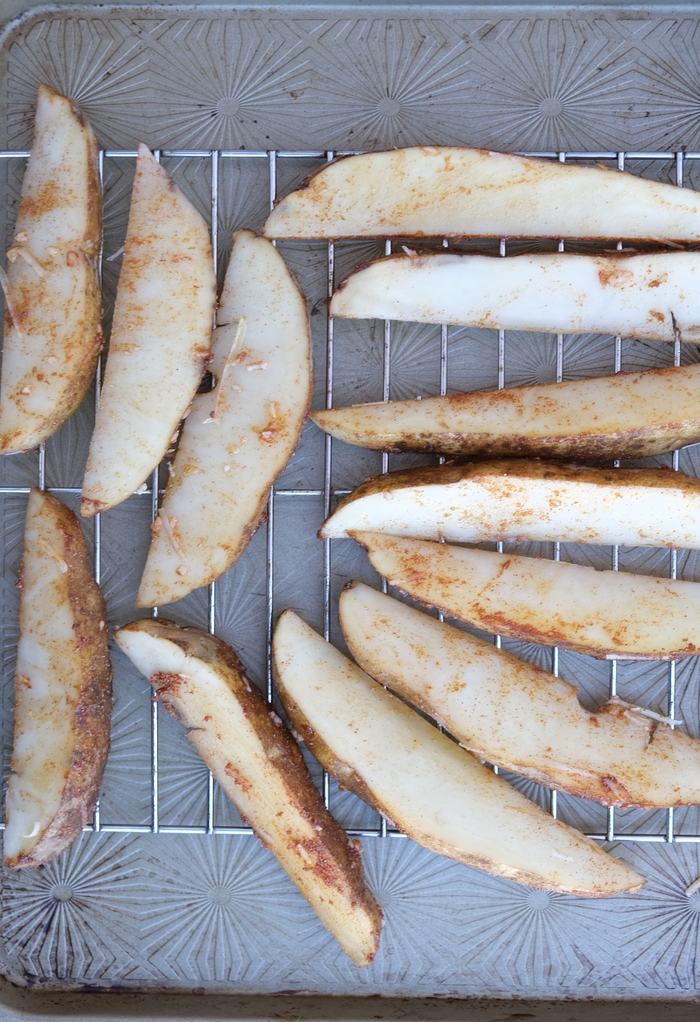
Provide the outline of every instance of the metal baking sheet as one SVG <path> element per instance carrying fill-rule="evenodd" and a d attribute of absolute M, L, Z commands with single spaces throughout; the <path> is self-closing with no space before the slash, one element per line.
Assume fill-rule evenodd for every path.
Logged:
<path fill-rule="evenodd" d="M 336 153 L 419 143 L 473 145 L 612 165 L 693 188 L 700 172 L 700 124 L 697 115 L 699 9 L 475 7 L 142 8 L 128 7 L 39 9 L 8 28 L 0 41 L 0 174 L 7 245 L 11 237 L 39 81 L 74 97 L 88 113 L 105 153 L 104 297 L 107 332 L 120 263 L 137 141 L 149 143 L 215 229 L 220 278 L 225 270 L 233 229 L 260 226 L 271 202 Z M 685 999 L 696 995 L 700 897 L 684 891 L 700 874 L 700 810 L 614 812 L 513 779 L 519 788 L 565 820 L 609 842 L 608 847 L 650 879 L 641 893 L 600 902 L 539 892 L 479 873 L 421 849 L 385 827 L 374 812 L 313 769 L 342 825 L 363 835 L 365 870 L 387 916 L 381 948 L 370 969 L 354 968 L 271 857 L 249 834 L 173 721 L 152 706 L 148 685 L 115 648 L 115 705 L 111 752 L 95 823 L 67 853 L 43 868 L 3 873 L 0 945 L 3 972 L 15 983 L 52 989 L 190 990 L 244 994 L 283 992 L 391 996 Z M 316 371 L 315 406 L 585 377 L 607 372 L 698 361 L 700 349 L 595 336 L 564 337 L 398 324 L 327 321 L 327 289 L 358 263 L 385 252 L 383 242 L 280 243 L 310 303 Z M 369 473 L 428 459 L 385 457 L 326 440 L 310 423 L 292 460 L 276 484 L 267 525 L 213 592 L 201 590 L 166 610 L 175 620 L 212 628 L 235 647 L 261 687 L 269 686 L 268 643 L 274 618 L 290 606 L 342 647 L 334 611 L 336 595 L 350 577 L 380 584 L 363 553 L 347 540 L 325 546 L 314 538 L 326 508 Z M 2 763 L 7 776 L 10 751 L 18 571 L 27 488 L 41 482 L 76 508 L 94 410 L 94 393 L 45 449 L 0 462 L 3 550 Z M 623 698 L 681 718 L 691 734 L 700 735 L 700 676 L 696 659 L 676 665 L 601 662 L 532 645 L 508 642 L 508 648 L 574 682 L 589 707 L 605 701 L 612 684 Z M 153 488 L 85 525 L 113 627 L 140 615 L 132 605 L 148 546 Z M 696 553 L 561 546 L 564 559 L 700 581 Z M 653 461 L 700 475 L 700 453 L 693 447 Z M 553 557 L 553 544 L 528 550 Z"/>

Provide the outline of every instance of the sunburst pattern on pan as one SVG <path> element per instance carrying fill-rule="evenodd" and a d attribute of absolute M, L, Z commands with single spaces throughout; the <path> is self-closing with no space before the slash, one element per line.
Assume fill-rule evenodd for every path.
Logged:
<path fill-rule="evenodd" d="M 99 983 L 116 967 L 123 969 L 125 962 L 138 957 L 140 931 L 138 907 L 143 890 L 134 838 L 112 835 L 84 836 L 57 859 L 36 869 L 4 871 L 2 937 L 16 964 L 14 968 L 25 982 L 35 982 L 44 977 L 63 980 L 79 980 L 83 983 Z"/>
<path fill-rule="evenodd" d="M 307 8 L 291 11 L 201 8 L 196 11 L 96 8 L 33 13 L 9 32 L 5 42 L 7 117 L 0 126 L 3 147 L 28 147 L 37 85 L 44 80 L 81 102 L 105 148 L 216 146 L 230 150 L 318 149 L 321 155 L 278 158 L 277 194 L 284 194 L 325 161 L 327 150 L 391 147 L 412 142 L 457 143 L 508 149 L 693 149 L 698 145 L 697 18 L 692 14 L 549 8 L 526 16 L 510 7 L 438 11 Z M 365 838 L 364 864 L 388 918 L 381 951 L 373 968 L 358 974 L 266 852 L 253 837 L 88 834 L 54 864 L 4 877 L 2 937 L 12 978 L 57 986 L 160 986 L 226 990 L 312 990 L 340 993 L 608 997 L 685 996 L 697 988 L 697 897 L 683 893 L 700 872 L 696 846 L 622 843 L 612 848 L 651 879 L 642 893 L 597 904 L 534 892 L 434 856 L 401 838 Z M 111 752 L 102 794 L 101 823 L 151 826 L 151 694 L 148 685 L 119 660 Z M 271 540 L 272 615 L 290 605 L 323 629 L 323 547 L 313 538 L 323 515 L 323 493 L 277 498 Z M 216 628 L 241 654 L 256 682 L 265 685 L 268 530 L 264 526 L 237 565 L 216 586 Z M 133 604 L 148 542 L 151 496 L 145 493 L 102 517 L 102 579 L 113 624 L 141 616 Z M 334 402 L 338 404 L 382 398 L 385 327 L 335 323 Z M 268 207 L 271 160 L 219 159 L 219 262 L 223 272 L 233 229 L 260 226 Z M 161 726 L 159 791 L 163 821 L 203 821 L 208 776 L 174 723 Z M 2 585 L 4 768 L 8 768 L 19 564 L 26 495 L 3 494 L 4 572 Z M 437 393 L 440 330 L 392 325 L 392 396 Z M 499 333 L 449 328 L 446 371 L 448 391 L 495 388 L 499 381 Z M 316 408 L 326 403 L 326 244 L 280 245 L 310 301 L 317 371 Z M 133 159 L 105 160 L 105 312 L 108 327 L 128 212 Z M 557 372 L 556 339 L 506 335 L 505 383 L 551 381 Z M 51 486 L 75 487 L 91 412 L 83 409 L 48 446 L 46 477 Z M 564 380 L 613 371 L 616 345 L 610 337 L 565 337 L 561 348 Z M 616 669 L 619 694 L 663 710 L 671 667 L 620 664 Z M 562 651 L 558 667 L 591 708 L 607 699 L 612 666 Z M 326 482 L 322 434 L 309 425 L 302 447 L 280 485 L 322 491 Z M 381 468 L 381 457 L 332 443 L 331 488 L 342 490 Z M 345 541 L 334 544 L 327 569 L 332 599 L 350 576 L 379 583 L 360 549 Z M 698 667 L 690 660 L 675 667 L 676 717 L 698 735 Z M 207 156 L 197 165 L 176 157 L 167 165 L 202 210 L 208 211 L 211 164 Z M 671 365 L 673 347 L 625 340 L 620 344 L 623 370 Z M 608 823 L 606 809 L 560 796 L 559 818 L 603 834 Z M 33 453 L 2 460 L 2 485 L 21 489 L 38 481 L 38 455 Z M 383 254 L 382 242 L 336 244 L 336 283 L 359 262 Z M 668 814 L 617 813 L 617 830 L 665 838 Z M 7 211 L 3 236 L 11 239 L 24 162 L 14 159 L 0 187 Z M 622 567 L 647 574 L 670 572 L 670 554 L 620 551 Z M 202 590 L 165 613 L 207 626 L 208 593 Z M 627 160 L 632 172 L 673 182 L 679 165 L 673 160 Z M 612 550 L 568 546 L 561 557 L 600 567 L 611 566 Z M 376 825 L 376 816 L 332 788 L 346 823 Z M 698 835 L 698 810 L 675 810 L 675 834 Z M 241 822 L 214 787 L 215 823 Z M 679 576 L 699 579 L 696 554 L 678 555 Z M 519 654 L 549 667 L 553 652 L 520 645 Z M 528 781 L 513 782 L 546 807 L 552 796 Z M 692 448 L 680 457 L 681 469 L 700 474 L 698 452 Z M 698 162 L 685 157 L 685 183 L 698 184 Z M 682 346 L 682 363 L 698 361 L 698 348 Z M 507 250 L 533 250 L 529 241 Z M 339 638 L 331 606 L 331 635 Z"/>

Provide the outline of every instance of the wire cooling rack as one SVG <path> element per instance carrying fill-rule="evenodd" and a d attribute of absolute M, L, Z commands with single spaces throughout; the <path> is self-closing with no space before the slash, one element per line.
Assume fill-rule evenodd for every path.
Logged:
<path fill-rule="evenodd" d="M 222 161 L 256 161 L 268 183 L 270 209 L 277 198 L 278 169 L 281 161 L 316 160 L 329 162 L 336 157 L 356 154 L 352 152 L 317 151 L 155 150 L 156 158 L 198 159 L 209 162 L 211 195 L 210 226 L 216 267 L 219 223 L 219 173 Z M 211 834 L 250 835 L 250 826 L 214 826 L 214 780 L 210 771 L 208 777 L 206 825 L 200 826 L 161 825 L 159 818 L 160 772 L 158 746 L 159 717 L 157 703 L 151 703 L 151 821 L 149 825 L 101 823 L 99 803 L 91 824 L 83 828 L 89 832 Z M 325 435 L 323 489 L 294 489 L 272 488 L 267 507 L 266 544 L 266 696 L 271 703 L 273 696 L 271 661 L 274 598 L 273 579 L 275 504 L 276 497 L 322 497 L 325 518 L 330 513 L 333 499 L 350 491 L 332 488 L 332 437 Z M 662 162 L 680 187 L 686 184 L 687 164 L 700 160 L 700 152 L 599 152 L 530 152 L 521 154 L 565 162 L 592 161 L 614 162 L 621 172 L 631 160 Z M 601 841 L 700 843 L 700 833 L 678 833 L 674 821 L 674 808 L 666 810 L 665 828 L 657 833 L 621 833 L 617 830 L 615 808 L 608 808 L 606 830 L 586 833 Z M 324 637 L 329 640 L 331 625 L 331 540 L 323 541 L 323 607 Z M 325 407 L 333 407 L 334 321 L 329 317 L 326 328 Z M 384 321 L 382 399 L 389 400 L 391 375 L 392 321 Z M 94 576 L 99 585 L 102 573 L 101 522 L 99 513 L 92 519 L 94 532 Z M 103 183 L 106 161 L 136 160 L 136 150 L 100 150 L 99 157 L 100 179 Z M 150 502 L 151 520 L 157 516 L 160 495 L 158 469 L 154 470 L 149 486 L 138 492 Z M 440 394 L 447 393 L 448 326 L 442 325 L 440 349 Z M 674 719 L 676 710 L 676 662 L 667 664 L 667 714 Z M 348 829 L 350 835 L 368 837 L 404 837 L 384 821 L 376 828 Z M 335 284 L 336 244 L 328 242 L 326 258 L 327 296 L 332 294 Z M 506 355 L 506 331 L 498 331 L 498 388 L 505 387 Z M 218 590 L 215 582 L 208 589 L 208 621 L 210 632 L 214 633 Z M 556 381 L 562 382 L 564 369 L 564 335 L 556 336 Z M 37 486 L 46 489 L 46 452 L 44 443 L 39 449 Z M 609 694 L 617 695 L 618 665 L 615 659 L 610 660 Z M 0 151 L 0 160 L 28 158 L 28 151 Z M 29 487 L 0 486 L 0 495 L 27 494 Z M 669 576 L 676 579 L 678 568 L 678 551 L 670 550 Z M 615 337 L 614 371 L 621 371 L 621 338 Z M 556 819 L 559 809 L 557 791 L 549 792 L 549 811 Z M 53 494 L 76 495 L 81 491 L 76 487 L 48 487 Z M 327 807 L 331 798 L 329 775 L 323 772 L 323 796 Z M 559 676 L 559 649 L 552 649 L 552 673 Z M 681 365 L 681 342 L 674 343 L 674 365 Z M 612 547 L 612 569 L 619 569 L 619 548 Z M 99 399 L 101 359 L 97 366 L 95 402 Z M 382 472 L 389 471 L 388 454 L 382 454 Z M 507 239 L 500 239 L 500 256 L 506 256 Z M 554 559 L 561 559 L 560 543 L 553 544 Z M 673 469 L 679 469 L 679 450 L 672 455 Z M 392 254 L 392 241 L 385 240 L 385 255 Z M 495 645 L 501 648 L 501 636 L 494 636 Z M 564 250 L 564 241 L 559 241 L 559 252 Z"/>

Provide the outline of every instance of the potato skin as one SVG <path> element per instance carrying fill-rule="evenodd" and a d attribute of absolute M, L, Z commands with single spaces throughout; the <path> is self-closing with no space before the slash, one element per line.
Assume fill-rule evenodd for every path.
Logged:
<path fill-rule="evenodd" d="M 87 167 L 87 214 L 83 242 L 67 255 L 84 262 L 84 290 L 77 296 L 82 309 L 79 316 L 73 308 L 70 317 L 72 329 L 67 332 L 62 324 L 57 324 L 52 340 L 54 349 L 60 353 L 60 364 L 48 371 L 41 361 L 41 352 L 37 357 L 40 369 L 54 381 L 61 379 L 60 396 L 48 415 L 43 418 L 34 413 L 27 413 L 20 406 L 20 395 L 8 390 L 4 400 L 18 405 L 18 412 L 26 421 L 0 434 L 0 453 L 10 453 L 33 448 L 57 431 L 80 405 L 93 379 L 97 357 L 103 344 L 101 292 L 97 261 L 102 241 L 102 190 L 100 182 L 97 141 L 86 117 L 78 105 L 43 84 L 39 86 L 39 102 L 66 105 L 81 127 L 88 152 Z M 39 330 L 42 325 L 45 287 L 50 277 L 36 277 L 33 272 L 16 274 L 12 265 L 8 270 L 13 296 L 13 308 L 20 321 L 32 330 L 32 321 Z M 56 206 L 55 183 L 50 181 L 36 193 L 23 189 L 18 210 L 17 227 L 24 226 L 47 213 Z M 5 315 L 5 336 L 9 337 L 15 326 L 6 302 Z M 21 382 L 33 385 L 41 378 L 36 365 Z"/>
<path fill-rule="evenodd" d="M 327 522 L 342 508 L 360 498 L 381 492 L 415 486 L 448 485 L 473 477 L 497 477 L 511 474 L 518 479 L 544 479 L 551 478 L 567 482 L 582 481 L 598 485 L 611 484 L 618 486 L 625 477 L 622 473 L 633 473 L 635 485 L 651 489 L 667 489 L 696 495 L 700 494 L 700 480 L 667 468 L 612 469 L 534 459 L 503 458 L 498 460 L 476 461 L 460 464 L 436 465 L 407 469 L 369 477 L 341 500 Z M 325 522 L 317 534 L 319 539 L 324 539 Z"/>
<path fill-rule="evenodd" d="M 314 821 L 319 837 L 308 850 L 318 861 L 306 869 L 317 876 L 319 885 L 349 892 L 351 902 L 370 916 L 373 923 L 374 950 L 367 960 L 355 964 L 369 964 L 379 946 L 382 918 L 382 912 L 365 883 L 360 852 L 326 808 L 322 798 L 314 785 L 299 748 L 286 726 L 271 710 L 257 686 L 247 679 L 245 668 L 229 645 L 218 638 L 194 627 L 180 626 L 165 618 L 143 620 L 125 625 L 119 632 L 143 631 L 179 646 L 186 655 L 204 661 L 225 678 L 262 745 L 269 761 L 285 764 L 277 769 L 288 796 L 288 800 L 306 820 Z M 180 675 L 151 676 L 151 682 L 165 709 L 187 727 L 189 722 L 182 721 L 169 696 L 176 698 L 177 689 L 182 680 Z M 256 835 L 264 846 L 269 847 L 262 835 L 256 831 Z M 188 736 L 193 741 L 194 732 Z"/>
<path fill-rule="evenodd" d="M 675 186 L 659 185 L 603 166 L 581 167 L 540 158 L 466 147 L 425 145 L 341 156 L 314 171 L 297 189 L 276 202 L 261 231 L 264 237 L 282 239 L 386 237 L 415 238 L 571 238 L 597 240 L 641 240 L 695 242 L 700 238 L 697 198 L 677 195 Z M 614 216 L 623 204 L 628 215 Z M 551 193 L 555 202 L 541 202 Z"/>
<path fill-rule="evenodd" d="M 555 646 L 602 659 L 613 656 L 637 661 L 676 660 L 700 654 L 700 640 L 681 645 L 682 638 L 660 640 L 656 621 L 637 606 L 621 617 L 617 606 L 612 614 L 601 605 L 597 613 L 605 618 L 606 642 L 601 636 L 597 643 L 587 642 L 580 632 L 582 616 L 581 597 L 593 581 L 604 585 L 610 580 L 637 582 L 643 592 L 648 580 L 654 585 L 664 581 L 561 562 L 557 567 L 562 579 L 567 578 L 570 591 L 577 593 L 576 603 L 567 607 L 563 600 L 555 610 L 546 604 L 548 579 L 542 572 L 544 565 L 552 564 L 533 557 L 530 565 L 528 559 L 511 553 L 502 557 L 496 579 L 495 572 L 485 589 L 467 587 L 460 592 L 473 592 L 473 597 L 459 599 L 460 561 L 467 553 L 449 545 L 350 530 L 349 535 L 365 550 L 371 563 L 381 574 L 391 579 L 391 586 L 423 607 L 436 609 L 446 616 L 480 629 L 523 642 Z M 515 607 L 494 596 L 491 586 L 499 583 L 518 587 L 523 581 L 518 569 L 525 570 L 526 566 L 532 569 L 528 582 L 530 608 L 536 612 L 520 617 Z M 667 584 L 679 601 L 673 609 L 674 614 L 696 614 L 683 601 L 682 592 L 690 583 L 669 580 Z M 629 639 L 629 631 L 633 621 L 644 636 L 643 644 Z M 480 551 L 470 556 L 496 558 L 501 555 Z M 620 589 L 608 594 L 607 601 L 620 599 Z M 670 602 L 665 611 L 657 611 L 657 621 L 671 612 Z M 593 608 L 588 604 L 585 611 L 587 620 Z M 400 551 L 402 541 L 412 549 Z"/>
<path fill-rule="evenodd" d="M 66 348 L 66 360 L 71 366 L 72 384 L 66 391 L 52 418 L 45 427 L 52 434 L 71 416 L 81 403 L 93 379 L 98 355 L 104 343 L 102 327 L 102 300 L 97 258 L 102 244 L 102 186 L 100 182 L 98 144 L 87 117 L 77 104 L 70 100 L 71 110 L 84 128 L 89 147 L 88 180 L 88 221 L 85 233 L 85 251 L 79 254 L 86 264 L 88 270 L 84 298 L 84 318 L 81 324 L 81 332 L 70 347 Z"/>
<path fill-rule="evenodd" d="M 579 703 L 575 686 L 484 641 L 359 584 L 349 582 L 340 597 L 339 619 L 348 647 L 357 664 L 377 682 L 436 721 L 464 747 L 480 759 L 545 786 L 609 806 L 646 809 L 698 804 L 700 797 L 700 742 L 641 708 L 614 697 L 592 714 Z M 456 617 L 448 608 L 445 616 Z"/>
<path fill-rule="evenodd" d="M 339 758 L 311 727 L 298 705 L 278 681 L 278 690 L 283 704 L 296 732 L 319 762 L 339 783 L 341 790 L 350 790 L 386 819 L 391 827 L 396 824 L 388 818 L 385 811 L 376 800 L 372 791 L 359 774 Z M 542 877 L 532 873 L 507 867 L 480 856 L 467 853 L 429 834 L 418 832 L 408 823 L 398 822 L 398 827 L 414 840 L 437 854 L 451 858 L 464 864 L 496 876 L 501 876 L 537 889 L 560 893 L 562 889 L 555 884 L 550 884 Z M 591 897 L 591 891 L 574 892 Z M 592 896 L 605 897 L 604 893 Z"/>
<path fill-rule="evenodd" d="M 209 368 L 218 382 L 215 390 L 194 396 L 162 503 L 161 516 L 153 525 L 153 538 L 137 599 L 138 607 L 163 606 L 216 579 L 238 559 L 263 521 L 270 489 L 298 443 L 313 393 L 312 345 L 305 298 L 279 253 L 269 242 L 244 229 L 234 234 L 234 246 L 221 295 Z M 168 535 L 174 536 L 186 560 L 181 560 Z M 170 529 L 162 528 L 172 518 Z"/>
<path fill-rule="evenodd" d="M 314 412 L 310 417 L 319 428 L 346 443 L 372 450 L 396 454 L 409 453 L 425 453 L 459 458 L 476 456 L 491 457 L 519 457 L 577 459 L 599 462 L 612 460 L 650 457 L 666 453 L 678 447 L 700 441 L 700 417 L 645 426 L 601 434 L 589 433 L 535 437 L 513 433 L 498 436 L 488 432 L 437 431 L 428 433 L 404 433 L 398 428 L 394 431 L 377 429 L 367 433 L 348 427 L 331 412 Z M 473 398 L 473 394 L 455 394 L 441 398 L 447 409 L 457 412 Z M 505 406 L 507 394 L 508 402 L 518 402 L 520 387 L 493 393 L 494 400 Z"/>
<path fill-rule="evenodd" d="M 231 647 L 215 636 L 209 635 L 195 628 L 178 626 L 160 617 L 154 621 L 154 631 L 178 645 L 188 655 L 199 658 L 219 670 L 223 669 L 230 686 L 261 741 L 269 759 L 284 758 L 283 780 L 290 799 L 303 805 L 306 818 L 322 816 L 333 823 L 324 821 L 324 841 L 341 862 L 354 888 L 358 901 L 365 900 L 366 891 L 359 852 L 348 840 L 344 831 L 328 813 L 321 797 L 313 783 L 298 746 L 285 726 L 276 722 L 262 694 L 256 685 L 248 681 L 245 668 Z M 172 713 L 166 689 L 160 697 L 166 709 Z"/>
<path fill-rule="evenodd" d="M 30 854 L 20 854 L 16 860 L 5 860 L 5 864 L 13 868 L 36 866 L 49 861 L 65 850 L 82 831 L 96 805 L 109 749 L 112 702 L 112 668 L 108 651 L 107 609 L 101 590 L 94 579 L 81 527 L 75 514 L 53 495 L 46 493 L 43 498 L 50 506 L 65 542 L 66 578 L 67 594 L 74 621 L 77 654 L 83 679 L 74 724 L 75 741 L 67 780 L 56 815 Z M 22 588 L 21 571 L 17 585 Z"/>
<path fill-rule="evenodd" d="M 459 457 L 483 456 L 488 457 L 506 457 L 510 456 L 578 459 L 601 463 L 616 458 L 628 459 L 650 457 L 667 453 L 678 447 L 700 442 L 700 418 L 679 424 L 652 426 L 601 436 L 589 435 L 537 438 L 514 435 L 497 438 L 490 434 L 446 432 L 427 436 L 416 434 L 398 439 L 396 434 L 376 434 L 365 437 L 326 421 L 319 412 L 309 417 L 327 433 L 349 444 L 371 450 L 394 454 L 419 453 Z"/>
<path fill-rule="evenodd" d="M 305 743 L 309 750 L 328 773 L 338 780 L 341 790 L 349 790 L 357 795 L 379 814 L 385 816 L 382 808 L 375 799 L 371 790 L 356 771 L 337 756 L 310 725 L 303 712 L 284 686 L 281 675 L 275 664 L 273 651 L 273 673 L 281 701 L 298 738 Z"/>
<path fill-rule="evenodd" d="M 203 218 L 146 146 L 139 143 L 122 264 L 119 276 L 106 368 L 83 478 L 81 514 L 86 517 L 118 504 L 134 492 L 161 461 L 201 381 L 202 374 L 209 361 L 216 287 L 209 230 Z"/>
<path fill-rule="evenodd" d="M 558 883 L 555 877 L 544 876 L 514 865 L 505 864 L 495 857 L 487 857 L 434 834 L 425 832 L 409 808 L 394 804 L 392 811 L 393 824 L 407 836 L 435 852 L 486 872 L 548 891 L 595 897 L 604 897 L 627 890 L 636 890 L 644 883 L 643 879 L 627 869 L 627 879 L 616 889 L 601 889 L 600 885 L 576 887 Z M 352 767 L 338 756 L 319 735 L 284 683 L 285 656 L 289 657 L 289 647 L 283 642 L 273 652 L 273 668 L 282 702 L 295 730 L 319 761 L 339 782 L 341 787 L 352 791 L 388 820 L 386 809 L 375 796 L 370 784 Z M 518 805 L 509 804 L 508 809 L 530 817 L 533 827 L 538 828 L 544 822 L 550 835 L 560 830 L 565 844 L 572 829 L 560 821 L 553 821 L 520 793 L 514 795 Z M 471 779 L 478 789 L 489 788 L 495 795 L 493 806 L 498 814 L 503 812 L 502 797 L 497 790 L 506 787 L 503 779 L 494 776 L 486 767 L 475 764 L 477 775 Z M 468 762 L 479 758 L 461 750 L 451 742 L 435 733 L 438 742 L 445 743 L 453 771 L 465 756 Z M 413 720 L 417 719 L 413 711 L 391 693 L 382 693 L 382 697 L 394 704 L 397 712 Z M 350 727 L 357 735 L 361 730 L 359 718 Z M 377 709 L 385 730 L 387 721 L 382 709 Z M 419 724 L 432 734 L 431 726 L 421 720 Z M 296 616 L 289 609 L 282 615 L 281 622 L 287 615 Z M 590 839 L 581 837 L 581 843 L 591 845 Z M 313 674 L 314 680 L 317 685 L 322 675 Z M 593 856 L 601 856 L 601 851 L 596 848 Z M 274 658 L 281 653 L 279 664 Z M 374 688 L 380 687 L 368 678 Z"/>

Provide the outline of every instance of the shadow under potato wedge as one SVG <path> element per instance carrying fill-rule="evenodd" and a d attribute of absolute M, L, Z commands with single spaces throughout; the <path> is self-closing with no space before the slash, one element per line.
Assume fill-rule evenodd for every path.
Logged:
<path fill-rule="evenodd" d="M 419 844 L 470 866 L 527 885 L 551 891 L 597 897 L 638 890 L 645 880 L 621 861 L 605 853 L 594 841 L 550 816 L 367 675 L 288 609 L 280 616 L 273 640 L 273 667 L 280 697 L 294 728 L 323 766 L 345 787 L 353 791 Z"/>
<path fill-rule="evenodd" d="M 541 669 L 520 661 L 510 653 L 364 585 L 355 583 L 341 594 L 339 611 L 342 630 L 353 656 L 366 672 L 442 724 L 466 748 L 480 758 L 546 786 L 610 806 L 650 808 L 700 804 L 700 741 L 669 725 L 673 723 L 654 712 L 613 698 L 592 715 L 579 703 L 575 687 Z"/>

